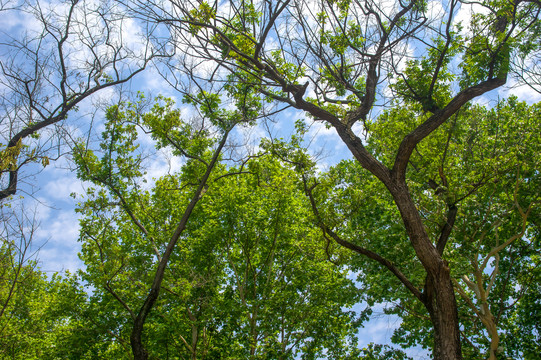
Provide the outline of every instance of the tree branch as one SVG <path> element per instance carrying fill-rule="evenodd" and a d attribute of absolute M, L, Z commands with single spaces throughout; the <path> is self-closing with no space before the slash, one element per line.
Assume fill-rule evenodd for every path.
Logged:
<path fill-rule="evenodd" d="M 331 229 L 325 225 L 322 219 L 313 196 L 312 191 L 317 184 L 309 188 L 305 177 L 303 175 L 303 180 L 305 191 L 310 201 L 313 212 L 316 217 L 319 226 L 324 233 L 329 235 L 334 241 L 340 245 L 368 258 L 374 260 L 389 270 L 414 296 L 422 302 L 425 302 L 421 292 L 413 284 L 392 262 L 372 251 L 350 242 L 343 239 Z"/>

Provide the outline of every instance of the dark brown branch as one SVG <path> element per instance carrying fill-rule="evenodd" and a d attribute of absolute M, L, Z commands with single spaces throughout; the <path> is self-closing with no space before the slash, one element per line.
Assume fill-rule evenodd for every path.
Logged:
<path fill-rule="evenodd" d="M 446 221 L 441 231 L 440 236 L 437 243 L 436 248 L 441 257 L 443 254 L 444 250 L 448 240 L 453 228 L 455 222 L 458 209 L 456 205 L 453 204 L 448 206 L 448 212 Z"/>
<path fill-rule="evenodd" d="M 416 145 L 434 131 L 469 101 L 487 92 L 497 88 L 505 84 L 507 78 L 493 78 L 464 90 L 459 93 L 442 109 L 437 111 L 423 123 L 416 128 L 405 137 L 399 146 L 392 171 L 393 178 L 402 182 L 405 180 L 405 175 L 408 162 L 411 155 Z"/>
<path fill-rule="evenodd" d="M 134 313 L 127 303 L 114 291 L 108 282 L 104 284 L 104 288 L 124 307 L 128 312 L 134 321 L 136 317 Z"/>
<path fill-rule="evenodd" d="M 343 239 L 331 229 L 327 226 L 326 226 L 321 217 L 314 198 L 312 192 L 313 189 L 317 184 L 309 188 L 305 177 L 303 175 L 303 180 L 306 194 L 309 198 L 313 212 L 317 219 L 318 225 L 324 233 L 329 235 L 334 241 L 340 245 L 368 258 L 376 261 L 390 271 L 415 297 L 421 301 L 424 301 L 422 294 L 404 274 L 390 261 L 378 254 L 372 251 L 350 242 Z"/>
<path fill-rule="evenodd" d="M 38 132 L 40 130 L 53 124 L 57 123 L 66 118 L 69 112 L 73 109 L 81 102 L 92 94 L 109 87 L 125 83 L 132 79 L 136 75 L 144 70 L 146 65 L 144 66 L 130 74 L 130 75 L 123 79 L 107 83 L 101 84 L 82 93 L 71 101 L 70 103 L 64 104 L 61 111 L 55 116 L 49 117 L 44 120 L 29 126 L 25 128 L 13 136 L 6 147 L 12 147 L 16 145 L 18 141 Z M 10 196 L 15 194 L 17 190 L 18 174 L 18 169 L 10 170 L 10 177 L 8 185 L 6 188 L 0 191 L 0 201 Z"/>
<path fill-rule="evenodd" d="M 378 254 L 374 252 L 340 238 L 338 235 L 328 228 L 323 225 L 322 229 L 328 233 L 337 243 L 344 247 L 354 251 L 357 253 L 376 261 L 385 267 L 398 278 L 399 281 L 419 300 L 423 301 L 422 293 L 414 286 L 411 282 L 392 262 L 384 258 Z"/>
<path fill-rule="evenodd" d="M 259 58 L 259 55 L 270 30 L 274 25 L 276 20 L 280 14 L 284 11 L 288 4 L 289 4 L 290 0 L 285 0 L 287 1 L 284 1 L 281 7 L 277 9 L 275 13 L 272 15 L 267 24 L 263 32 L 260 37 L 259 41 L 254 52 L 254 58 L 257 59 Z M 269 1 L 269 6 L 271 13 L 272 11 L 271 4 Z"/>

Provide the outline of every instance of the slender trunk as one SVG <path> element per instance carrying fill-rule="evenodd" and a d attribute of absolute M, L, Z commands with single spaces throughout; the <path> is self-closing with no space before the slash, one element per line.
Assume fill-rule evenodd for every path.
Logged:
<path fill-rule="evenodd" d="M 233 127 L 231 127 L 223 136 L 217 148 L 214 152 L 211 162 L 207 166 L 206 170 L 193 196 L 168 243 L 156 270 L 153 282 L 149 292 L 135 319 L 130 338 L 134 360 L 148 360 L 148 353 L 143 344 L 142 339 L 143 328 L 147 317 L 152 309 L 160 294 L 161 286 L 169 259 L 174 250 L 179 239 L 184 230 L 195 207 L 208 187 L 207 182 L 218 160 L 227 139 L 229 133 Z"/>
<path fill-rule="evenodd" d="M 491 340 L 490 347 L 489 360 L 497 360 L 498 358 L 499 338 L 499 336 L 497 332 L 493 333 L 495 334 L 491 334 Z"/>
<path fill-rule="evenodd" d="M 191 358 L 192 360 L 196 360 L 197 358 L 197 348 L 199 337 L 199 330 L 197 325 L 196 324 L 192 324 L 192 344 L 191 348 L 192 348 Z"/>
<path fill-rule="evenodd" d="M 257 317 L 258 309 L 257 305 L 256 305 L 254 310 L 250 317 L 250 330 L 251 344 L 250 353 L 251 357 L 254 357 L 256 353 L 257 347 L 258 330 L 257 327 Z"/>
<path fill-rule="evenodd" d="M 487 330 L 490 340 L 489 355 L 488 360 L 497 360 L 497 356 L 499 344 L 499 338 L 498 329 L 493 316 L 488 305 L 486 302 L 482 304 L 480 311 L 480 317 L 482 322 L 485 326 Z"/>

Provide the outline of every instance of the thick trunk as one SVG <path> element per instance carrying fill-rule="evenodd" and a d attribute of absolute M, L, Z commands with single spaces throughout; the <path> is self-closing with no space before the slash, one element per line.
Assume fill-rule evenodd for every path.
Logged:
<path fill-rule="evenodd" d="M 435 360 L 457 360 L 462 358 L 457 304 L 448 265 L 443 259 L 435 245 L 431 242 L 419 213 L 410 195 L 406 183 L 399 180 L 388 186 L 401 214 L 408 236 L 417 256 L 427 273 L 427 282 L 424 295 L 424 304 L 430 315 L 433 326 L 434 336 L 434 344 L 433 355 Z"/>
<path fill-rule="evenodd" d="M 433 358 L 436 360 L 449 360 L 462 359 L 458 314 L 455 296 L 450 276 L 449 270 L 444 268 L 439 273 L 430 280 L 431 284 L 426 288 L 431 288 L 432 294 L 428 297 L 425 305 L 430 315 L 433 326 L 434 341 Z"/>
<path fill-rule="evenodd" d="M 132 332 L 131 341 L 132 353 L 134 357 L 134 360 L 148 360 L 148 353 L 142 343 L 141 334 L 141 332 Z"/>
<path fill-rule="evenodd" d="M 448 265 L 441 257 L 448 237 L 453 229 L 446 229 L 447 234 L 440 239 L 436 245 L 431 241 L 419 212 L 410 194 L 406 181 L 405 173 L 410 155 L 415 144 L 428 135 L 460 107 L 454 104 L 464 97 L 468 98 L 464 102 L 476 96 L 469 96 L 479 89 L 472 88 L 465 92 L 460 93 L 444 110 L 433 116 L 421 126 L 404 141 L 399 152 L 393 169 L 389 169 L 367 152 L 360 139 L 346 126 L 338 122 L 331 122 L 354 156 L 360 164 L 378 178 L 387 188 L 391 194 L 398 208 L 412 247 L 427 274 L 427 286 L 421 300 L 429 312 L 433 326 L 434 336 L 434 359 L 441 360 L 455 360 L 462 359 L 457 305 Z"/>

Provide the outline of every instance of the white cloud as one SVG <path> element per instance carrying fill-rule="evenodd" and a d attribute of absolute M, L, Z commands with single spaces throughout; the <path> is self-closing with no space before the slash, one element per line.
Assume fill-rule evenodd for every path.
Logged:
<path fill-rule="evenodd" d="M 541 93 L 534 90 L 529 86 L 525 84 L 520 85 L 514 80 L 510 80 L 506 86 L 499 89 L 498 96 L 506 98 L 512 95 L 517 96 L 520 101 L 525 101 L 530 104 L 536 103 L 541 101 Z"/>
<path fill-rule="evenodd" d="M 338 151 L 344 148 L 343 142 L 336 131 L 333 127 L 327 127 L 324 122 L 319 121 L 315 121 L 310 125 L 310 129 L 307 136 L 310 140 L 310 142 L 317 146 L 323 146 L 327 149 L 334 151 L 332 152 Z"/>
<path fill-rule="evenodd" d="M 149 159 L 144 167 L 146 173 L 144 177 L 146 181 L 145 189 L 150 189 L 154 184 L 156 179 L 158 179 L 168 174 L 172 174 L 178 172 L 183 164 L 185 163 L 185 159 L 181 157 L 173 155 L 172 150 L 168 148 L 159 150 L 156 155 L 154 155 L 152 159 Z"/>
<path fill-rule="evenodd" d="M 463 28 L 462 33 L 464 34 L 468 34 L 471 21 L 473 14 L 489 14 L 489 9 L 477 2 L 472 3 L 461 3 L 459 10 L 453 18 L 453 25 L 461 24 Z"/>
<path fill-rule="evenodd" d="M 167 81 L 161 76 L 155 68 L 150 68 L 144 71 L 142 75 L 137 78 L 132 86 L 134 90 L 141 91 L 147 96 L 151 94 L 154 96 L 160 94 L 166 97 L 170 97 L 174 98 L 178 93 L 174 91 Z"/>
<path fill-rule="evenodd" d="M 43 188 L 45 196 L 46 194 L 49 200 L 62 201 L 66 202 L 67 201 L 71 202 L 70 199 L 71 199 L 70 194 L 75 193 L 84 193 L 84 189 L 83 184 L 80 180 L 76 178 L 75 173 L 69 172 L 62 177 L 52 181 L 48 182 L 46 186 Z M 56 168 L 52 170 L 60 173 L 61 169 Z"/>
<path fill-rule="evenodd" d="M 22 30 L 26 30 L 30 31 L 35 32 L 41 29 L 40 23 L 31 13 L 27 12 L 12 10 L 5 11 L 0 11 L 0 22 L 2 25 L 3 31 L 15 35 L 17 35 L 12 32 L 17 32 Z"/>
<path fill-rule="evenodd" d="M 80 250 L 80 244 L 77 242 L 79 231 L 78 215 L 71 209 L 63 210 L 49 210 L 44 214 L 40 212 L 40 226 L 36 233 L 36 245 L 41 247 L 38 256 L 42 270 L 48 272 L 53 272 L 65 270 L 69 270 L 73 272 L 82 267 L 82 262 L 78 259 L 77 254 Z"/>

